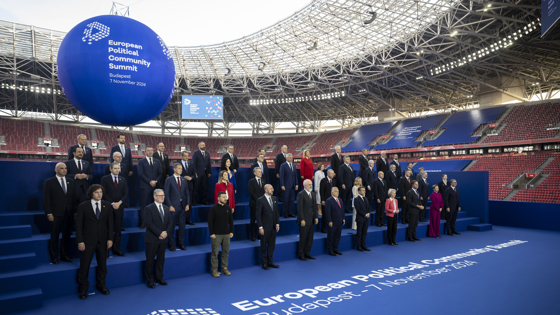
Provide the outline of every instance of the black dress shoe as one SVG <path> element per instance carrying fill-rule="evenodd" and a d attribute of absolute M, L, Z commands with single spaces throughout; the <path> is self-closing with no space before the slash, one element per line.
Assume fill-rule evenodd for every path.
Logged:
<path fill-rule="evenodd" d="M 272 268 L 279 268 L 279 266 L 273 263 L 269 263 L 268 266 Z"/>
<path fill-rule="evenodd" d="M 284 215 L 284 218 L 288 218 L 288 215 Z"/>
<path fill-rule="evenodd" d="M 321 233 L 327 233 L 326 229 L 321 229 Z"/>
<path fill-rule="evenodd" d="M 158 280 L 155 282 L 160 285 L 164 285 L 164 286 L 168 285 L 168 283 L 162 279 Z"/>
<path fill-rule="evenodd" d="M 394 243 L 391 243 L 388 245 L 393 246 L 394 246 Z"/>
<path fill-rule="evenodd" d="M 315 260 L 316 258 L 308 254 L 309 255 L 305 255 L 306 258 L 310 259 Z"/>
<path fill-rule="evenodd" d="M 79 295 L 79 299 L 83 300 L 87 299 L 87 292 L 80 292 Z"/>
<path fill-rule="evenodd" d="M 329 254 L 329 255 L 333 256 L 337 256 L 338 255 L 334 252 L 330 251 Z"/>
<path fill-rule="evenodd" d="M 109 290 L 105 287 L 97 287 L 97 289 L 100 293 L 104 295 L 108 295 L 110 294 Z"/>
<path fill-rule="evenodd" d="M 397 243 L 392 243 L 395 245 L 400 245 Z"/>
<path fill-rule="evenodd" d="M 292 214 L 290 214 L 289 217 L 292 218 L 296 218 L 296 216 Z"/>
<path fill-rule="evenodd" d="M 114 255 L 122 257 L 126 256 L 123 252 L 119 250 L 120 251 L 116 251 L 112 252 L 114 253 Z"/>
<path fill-rule="evenodd" d="M 456 231 L 454 231 L 453 234 L 460 235 L 462 234 Z"/>
<path fill-rule="evenodd" d="M 345 213 L 352 213 L 352 211 L 350 211 L 346 210 Z"/>
<path fill-rule="evenodd" d="M 252 236 L 251 239 L 251 241 L 255 242 L 256 241 L 256 237 L 254 236 Z"/>
<path fill-rule="evenodd" d="M 363 250 L 366 251 L 370 251 L 372 250 L 366 247 L 363 247 Z"/>
<path fill-rule="evenodd" d="M 412 242 L 416 242 L 415 241 L 414 239 L 408 239 L 408 241 Z"/>
<path fill-rule="evenodd" d="M 125 231 L 125 228 L 123 227 L 121 227 L 121 231 Z"/>
<path fill-rule="evenodd" d="M 375 225 L 378 227 L 382 227 L 382 225 Z"/>
<path fill-rule="evenodd" d="M 300 256 L 297 258 L 303 261 L 307 261 L 307 258 L 304 256 Z"/>
<path fill-rule="evenodd" d="M 59 260 L 56 258 L 54 259 L 52 259 L 51 262 L 53 264 L 59 264 Z"/>
<path fill-rule="evenodd" d="M 364 250 L 360 247 L 358 247 L 357 250 L 363 252 Z"/>
<path fill-rule="evenodd" d="M 191 221 L 187 221 L 186 224 L 189 225 L 194 225 L 196 224 Z"/>
<path fill-rule="evenodd" d="M 265 270 L 269 270 L 269 269 L 268 265 L 262 265 L 262 268 Z"/>
<path fill-rule="evenodd" d="M 145 223 L 142 223 L 139 227 L 140 229 L 144 229 L 146 227 Z"/>
<path fill-rule="evenodd" d="M 193 206 L 197 206 L 197 202 L 193 202 L 192 204 Z"/>
<path fill-rule="evenodd" d="M 209 205 L 210 204 L 206 201 L 202 203 L 205 205 Z"/>
<path fill-rule="evenodd" d="M 149 283 L 147 284 L 148 288 L 154 289 L 155 288 L 155 284 L 153 283 Z"/>
<path fill-rule="evenodd" d="M 72 259 L 71 259 L 66 255 L 63 256 L 62 255 L 60 260 L 66 262 L 72 262 Z"/>
<path fill-rule="evenodd" d="M 176 247 L 175 246 L 171 246 L 173 247 L 170 247 L 170 251 L 174 251 L 172 252 L 176 251 Z"/>
<path fill-rule="evenodd" d="M 187 249 L 185 245 L 180 245 L 179 248 L 180 249 L 184 251 L 188 250 Z"/>
<path fill-rule="evenodd" d="M 441 238 L 441 236 L 436 236 L 436 238 Z"/>
<path fill-rule="evenodd" d="M 340 251 L 336 250 L 333 251 L 338 255 L 342 255 L 342 253 Z"/>
<path fill-rule="evenodd" d="M 449 232 L 448 231 L 447 235 L 451 236 L 455 235 L 453 233 Z"/>
<path fill-rule="evenodd" d="M 382 224 L 383 227 L 388 226 L 386 224 Z"/>
<path fill-rule="evenodd" d="M 421 222 L 430 222 L 427 220 L 423 219 L 421 220 L 419 221 Z"/>
<path fill-rule="evenodd" d="M 415 237 L 414 240 L 417 241 L 421 241 L 421 239 Z"/>

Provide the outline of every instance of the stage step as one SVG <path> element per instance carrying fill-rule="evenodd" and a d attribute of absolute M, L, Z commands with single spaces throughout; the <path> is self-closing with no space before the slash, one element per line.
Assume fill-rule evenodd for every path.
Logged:
<path fill-rule="evenodd" d="M 12 271 L 25 270 L 36 268 L 37 258 L 35 253 L 23 253 L 25 254 L 20 254 L 4 255 L 0 256 L 0 273 L 8 272 Z"/>
<path fill-rule="evenodd" d="M 34 289 L 29 289 L 0 294 L 0 309 L 2 314 L 7 313 L 24 311 L 42 307 L 43 303 L 43 294 L 41 288 L 32 288 Z"/>
<path fill-rule="evenodd" d="M 482 224 L 473 224 L 468 226 L 468 230 L 473 231 L 488 231 L 492 230 L 493 226 L 492 224 L 486 224 L 480 223 Z"/>
<path fill-rule="evenodd" d="M 12 226 L 8 226 L 0 227 L 0 240 L 7 240 L 25 238 L 31 237 L 31 225 L 16 225 Z"/>

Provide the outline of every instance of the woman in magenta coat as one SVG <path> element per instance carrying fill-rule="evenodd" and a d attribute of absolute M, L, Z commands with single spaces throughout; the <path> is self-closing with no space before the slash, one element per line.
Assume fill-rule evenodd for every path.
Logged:
<path fill-rule="evenodd" d="M 443 200 L 441 194 L 439 193 L 439 189 L 438 185 L 432 185 L 433 192 L 430 196 L 431 201 L 430 212 L 430 221 L 428 229 L 428 237 L 433 237 L 440 238 L 440 223 L 441 213 L 443 206 Z"/>

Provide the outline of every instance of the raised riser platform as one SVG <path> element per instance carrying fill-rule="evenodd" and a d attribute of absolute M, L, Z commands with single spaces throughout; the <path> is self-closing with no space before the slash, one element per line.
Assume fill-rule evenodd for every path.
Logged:
<path fill-rule="evenodd" d="M 28 310 L 36 308 L 42 307 L 43 303 L 43 296 L 42 292 L 40 288 L 34 288 L 2 294 L 0 294 L 0 307 L 1 313 L 8 313 L 12 312 Z"/>

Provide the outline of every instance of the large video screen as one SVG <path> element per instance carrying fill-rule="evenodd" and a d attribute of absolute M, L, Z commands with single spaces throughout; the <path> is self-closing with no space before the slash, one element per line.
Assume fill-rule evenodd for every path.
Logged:
<path fill-rule="evenodd" d="M 223 96 L 219 96 L 199 95 L 195 96 L 191 95 L 182 95 L 182 118 L 185 119 L 210 120 L 223 120 Z"/>
<path fill-rule="evenodd" d="M 560 17 L 560 8 L 558 8 L 558 3 L 559 5 L 560 0 L 541 0 L 541 36 L 544 36 L 550 29 Z"/>

